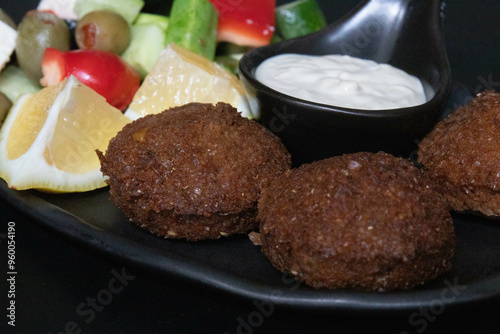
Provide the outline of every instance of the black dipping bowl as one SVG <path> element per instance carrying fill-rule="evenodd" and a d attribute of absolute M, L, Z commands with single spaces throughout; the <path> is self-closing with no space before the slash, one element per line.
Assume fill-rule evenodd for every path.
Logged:
<path fill-rule="evenodd" d="M 429 132 L 441 115 L 450 92 L 451 83 L 450 70 L 442 32 L 442 0 L 370 0 L 363 3 L 339 21 L 316 33 L 251 50 L 244 55 L 240 62 L 240 76 L 250 101 L 252 111 L 258 114 L 257 120 L 274 133 L 279 136 L 290 152 L 295 166 L 336 155 L 361 151 L 383 151 L 402 156 L 408 156 L 422 137 Z M 343 54 L 389 64 L 420 78 L 429 101 L 420 106 L 386 110 L 361 110 L 331 106 L 307 101 L 275 91 L 255 79 L 256 68 L 266 59 L 284 53 L 293 53 L 314 55 Z"/>

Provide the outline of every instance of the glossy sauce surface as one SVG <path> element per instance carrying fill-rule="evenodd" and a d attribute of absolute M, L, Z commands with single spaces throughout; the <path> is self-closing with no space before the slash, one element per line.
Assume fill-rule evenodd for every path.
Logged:
<path fill-rule="evenodd" d="M 408 107 L 422 104 L 427 101 L 422 84 L 418 78 L 388 64 L 379 64 L 373 61 L 342 55 L 315 56 L 294 54 L 282 54 L 265 60 L 256 70 L 256 78 L 264 84 L 279 92 L 305 100 L 340 107 L 369 110 L 378 110 Z"/>

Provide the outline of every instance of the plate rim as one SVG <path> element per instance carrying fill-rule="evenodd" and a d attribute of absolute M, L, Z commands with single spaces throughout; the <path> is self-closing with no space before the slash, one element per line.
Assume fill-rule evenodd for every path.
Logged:
<path fill-rule="evenodd" d="M 10 189 L 2 179 L 0 185 L 0 197 L 4 199 L 12 206 L 45 227 L 73 242 L 90 247 L 94 250 L 152 271 L 178 279 L 186 279 L 193 283 L 202 284 L 204 287 L 236 297 L 253 301 L 268 302 L 293 309 L 321 311 L 393 313 L 408 312 L 421 308 L 429 308 L 443 302 L 443 287 L 408 291 L 378 292 L 362 292 L 346 290 L 333 290 L 295 289 L 288 287 L 274 287 L 242 277 L 227 273 L 220 269 L 189 259 L 183 259 L 175 254 L 164 255 L 153 248 L 141 244 L 136 241 L 100 229 L 68 211 L 49 202 L 29 191 L 21 191 Z M 500 272 L 474 281 L 474 284 L 467 284 L 465 291 L 454 298 L 452 302 L 446 303 L 446 308 L 467 306 L 472 303 L 485 302 L 495 298 L 500 298 Z M 78 224 L 68 224 L 69 220 Z"/>

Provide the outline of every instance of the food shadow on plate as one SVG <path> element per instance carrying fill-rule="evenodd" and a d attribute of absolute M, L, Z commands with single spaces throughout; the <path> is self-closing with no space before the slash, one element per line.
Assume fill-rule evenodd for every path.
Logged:
<path fill-rule="evenodd" d="M 500 230 L 495 223 L 482 217 L 463 215 L 453 215 L 456 222 L 456 231 L 459 239 L 451 272 L 441 276 L 412 291 L 379 293 L 375 292 L 359 292 L 347 290 L 316 290 L 305 285 L 294 281 L 292 277 L 276 270 L 260 252 L 260 248 L 253 245 L 246 235 L 236 236 L 220 240 L 194 243 L 160 238 L 142 230 L 126 220 L 121 213 L 109 200 L 108 188 L 86 193 L 64 196 L 40 193 L 35 191 L 19 192 L 9 190 L 3 181 L 0 187 L 1 195 L 18 208 L 41 222 L 44 226 L 72 239 L 82 246 L 96 251 L 159 275 L 164 275 L 234 297 L 252 300 L 265 300 L 296 309 L 311 310 L 354 310 L 405 311 L 423 306 L 428 307 L 433 300 L 439 299 L 441 294 L 453 284 L 466 287 L 453 300 L 453 305 L 465 305 L 469 303 L 499 297 L 498 284 L 500 277 L 500 268 L 491 264 L 500 263 L 500 246 L 497 241 L 500 237 Z M 109 218 L 111 222 L 101 223 Z"/>
<path fill-rule="evenodd" d="M 157 237 L 129 222 L 109 199 L 108 188 L 87 193 L 59 195 L 33 192 L 33 195 L 39 197 L 61 209 L 70 213 L 89 225 L 107 233 L 115 234 L 126 242 L 135 242 L 146 248 L 163 253 L 167 256 L 174 256 L 196 262 L 201 265 L 217 269 L 236 276 L 264 282 L 272 282 L 276 285 L 289 286 L 283 281 L 282 274 L 272 267 L 260 252 L 260 247 L 254 246 L 246 235 L 239 235 L 227 238 L 197 242 L 188 242 L 181 240 L 174 240 Z M 420 290 L 441 288 L 446 286 L 444 280 L 452 281 L 457 277 L 461 283 L 466 284 L 500 271 L 500 265 L 496 269 L 491 266 L 495 263 L 500 263 L 500 245 L 497 241 L 500 237 L 500 230 L 497 222 L 479 215 L 453 213 L 453 218 L 458 241 L 451 271 L 415 289 Z M 301 289 L 310 289 L 301 284 Z M 67 224 L 75 224 L 69 220 Z M 290 278 L 285 279 L 287 283 Z"/>

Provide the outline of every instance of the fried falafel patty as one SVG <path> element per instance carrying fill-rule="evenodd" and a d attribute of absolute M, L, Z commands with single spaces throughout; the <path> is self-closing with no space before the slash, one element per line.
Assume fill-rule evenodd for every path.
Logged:
<path fill-rule="evenodd" d="M 492 92 L 480 93 L 474 100 L 464 106 L 459 108 L 439 123 L 434 128 L 419 144 L 418 159 L 436 182 L 438 186 L 438 190 L 443 193 L 451 206 L 456 211 L 472 211 L 479 212 L 487 216 L 500 217 L 500 94 Z"/>
<path fill-rule="evenodd" d="M 213 239 L 238 233 L 245 233 L 258 227 L 256 219 L 258 198 L 262 187 L 290 168 L 290 156 L 280 140 L 258 123 L 243 117 L 229 104 L 220 103 L 216 105 L 196 103 L 168 109 L 162 113 L 143 117 L 127 125 L 110 142 L 105 155 L 99 153 L 102 173 L 108 176 L 111 198 L 130 220 L 154 234 L 170 238 L 184 238 L 190 240 Z"/>
<path fill-rule="evenodd" d="M 255 233 L 250 235 L 254 242 L 262 246 L 261 250 L 276 268 L 284 272 L 288 271 L 299 280 L 313 287 L 333 289 L 344 288 L 371 291 L 406 290 L 436 277 L 451 268 L 451 260 L 456 242 L 453 224 L 444 198 L 430 186 L 424 175 L 408 161 L 381 152 L 348 154 L 311 163 L 285 173 L 263 191 L 259 203 L 260 236 Z"/>

